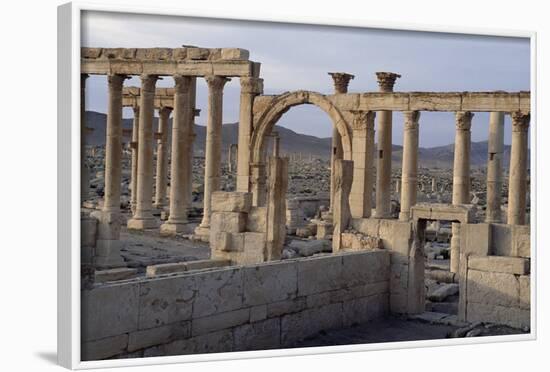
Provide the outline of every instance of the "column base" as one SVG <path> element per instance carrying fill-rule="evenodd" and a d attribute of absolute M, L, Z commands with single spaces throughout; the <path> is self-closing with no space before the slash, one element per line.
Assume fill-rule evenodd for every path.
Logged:
<path fill-rule="evenodd" d="M 96 244 L 94 262 L 94 266 L 99 269 L 107 269 L 121 267 L 125 267 L 126 263 L 125 262 L 120 254 L 121 242 L 120 240 L 109 240 L 97 239 Z"/>
<path fill-rule="evenodd" d="M 402 221 L 407 221 L 411 218 L 410 217 L 409 213 L 405 212 L 400 212 L 399 215 L 399 220 Z"/>
<path fill-rule="evenodd" d="M 153 217 L 145 218 L 135 218 L 135 217 L 127 221 L 127 228 L 130 229 L 136 230 L 155 229 L 159 227 L 159 223 L 157 219 Z"/>
<path fill-rule="evenodd" d="M 194 239 L 199 240 L 205 242 L 209 242 L 210 238 L 210 226 L 198 226 L 194 231 Z"/>
<path fill-rule="evenodd" d="M 160 235 L 167 236 L 174 236 L 178 234 L 192 234 L 193 230 L 194 224 L 187 223 L 183 223 L 165 222 L 160 227 Z"/>

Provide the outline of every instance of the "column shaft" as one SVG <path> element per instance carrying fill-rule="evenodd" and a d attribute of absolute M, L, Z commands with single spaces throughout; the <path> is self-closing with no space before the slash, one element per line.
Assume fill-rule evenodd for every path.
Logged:
<path fill-rule="evenodd" d="M 343 159 L 343 150 L 341 138 L 340 134 L 335 126 L 333 125 L 332 135 L 331 158 L 331 162 L 330 195 L 330 209 L 332 212 L 335 187 L 335 176 L 334 172 L 336 160 Z"/>
<path fill-rule="evenodd" d="M 374 155 L 375 135 L 374 124 L 376 113 L 373 111 L 354 111 L 352 146 L 353 152 L 352 156 L 353 162 L 353 180 L 350 195 L 350 207 L 352 218 L 368 218 L 371 216 L 372 202 L 372 194 L 374 178 Z"/>
<path fill-rule="evenodd" d="M 138 149 L 138 169 L 137 192 L 137 200 L 136 211 L 132 219 L 128 220 L 128 228 L 140 230 L 150 228 L 154 228 L 158 226 L 157 222 L 152 213 L 153 165 L 154 165 L 153 152 L 153 128 L 154 106 L 155 87 L 158 77 L 155 75 L 149 75 L 145 74 L 140 77 L 141 81 L 140 100 L 139 134 L 138 139 L 139 144 Z"/>
<path fill-rule="evenodd" d="M 502 181 L 502 159 L 504 143 L 504 112 L 490 112 L 489 128 L 488 149 L 487 174 L 487 196 L 486 223 L 496 223 L 501 222 L 501 203 Z"/>
<path fill-rule="evenodd" d="M 135 105 L 133 108 L 134 115 L 133 120 L 132 132 L 131 153 L 131 196 L 130 201 L 132 214 L 134 214 L 136 209 L 137 201 L 137 189 L 138 167 L 138 151 L 139 141 L 138 143 L 139 135 L 139 106 Z"/>
<path fill-rule="evenodd" d="M 220 189 L 221 150 L 222 123 L 223 103 L 223 87 L 229 79 L 219 76 L 208 76 L 206 79 L 209 88 L 208 103 L 208 111 L 206 137 L 205 166 L 203 219 L 199 227 L 203 229 L 209 229 L 210 224 L 211 202 L 211 193 Z M 204 235 L 199 232 L 198 235 Z"/>
<path fill-rule="evenodd" d="M 408 111 L 404 113 L 405 117 L 403 147 L 402 169 L 401 186 L 401 210 L 399 215 L 399 219 L 405 221 L 409 220 L 410 214 L 410 208 L 416 204 L 417 196 L 417 181 L 418 159 L 418 151 L 419 131 L 418 122 L 420 114 L 418 111 Z"/>
<path fill-rule="evenodd" d="M 157 154 L 155 194 L 155 207 L 158 209 L 162 209 L 167 205 L 166 200 L 168 177 L 168 141 L 169 119 L 170 113 L 173 109 L 166 107 L 162 107 L 159 111 L 158 131 L 157 148 Z"/>
<path fill-rule="evenodd" d="M 527 171 L 528 139 L 528 131 L 530 118 L 529 114 L 524 114 L 520 112 L 514 112 L 512 115 L 512 139 L 510 163 L 509 180 L 508 211 L 508 219 L 507 223 L 511 225 L 524 225 L 526 221 Z"/>

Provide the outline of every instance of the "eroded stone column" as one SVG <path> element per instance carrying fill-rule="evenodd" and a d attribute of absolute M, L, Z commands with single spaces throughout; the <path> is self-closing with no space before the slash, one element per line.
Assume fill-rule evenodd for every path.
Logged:
<path fill-rule="evenodd" d="M 523 225 L 527 222 L 525 221 L 526 211 L 527 180 L 528 152 L 528 131 L 530 119 L 530 115 L 520 112 L 515 112 L 511 114 L 512 120 L 512 138 L 510 162 L 509 183 L 508 208 L 508 218 L 507 223 L 511 225 Z"/>
<path fill-rule="evenodd" d="M 386 218 L 390 217 L 391 211 L 391 174 L 392 142 L 392 111 L 381 111 L 377 113 L 378 119 L 378 147 L 377 162 L 376 185 L 376 207 L 375 218 Z M 392 92 L 396 79 L 402 77 L 398 74 L 387 72 L 376 72 L 380 92 Z"/>
<path fill-rule="evenodd" d="M 352 144 L 353 172 L 353 180 L 350 195 L 350 203 L 351 215 L 355 218 L 368 218 L 371 216 L 372 204 L 372 192 L 374 180 L 374 156 L 375 134 L 374 125 L 376 112 L 372 111 L 354 111 Z"/>
<path fill-rule="evenodd" d="M 131 145 L 131 187 L 130 185 L 131 191 L 130 202 L 132 214 L 132 216 L 135 212 L 137 201 L 137 189 L 138 167 L 138 160 L 139 118 L 139 106 L 135 105 L 133 108 L 134 117 L 133 115 L 132 138 Z"/>
<path fill-rule="evenodd" d="M 334 171 L 335 177 L 335 187 L 333 211 L 333 231 L 332 244 L 333 252 L 339 251 L 342 247 L 341 240 L 341 234 L 348 228 L 351 218 L 349 199 L 353 177 L 353 161 L 337 159 L 335 163 L 335 167 Z"/>
<path fill-rule="evenodd" d="M 167 194 L 168 174 L 168 141 L 169 117 L 172 109 L 168 107 L 163 107 L 159 109 L 159 113 L 157 147 L 156 181 L 155 186 L 155 207 L 158 209 L 164 209 L 167 204 L 166 198 Z"/>
<path fill-rule="evenodd" d="M 104 204 L 101 212 L 92 214 L 99 220 L 98 229 L 98 238 L 96 244 L 95 265 L 101 268 L 123 266 L 124 262 L 120 254 L 120 201 L 122 156 L 122 86 L 126 75 L 108 75 L 108 92 L 109 98 L 108 105 L 106 129 L 105 170 Z"/>
<path fill-rule="evenodd" d="M 80 154 L 81 188 L 80 187 L 81 195 L 81 203 L 89 198 L 89 170 L 86 161 L 86 134 L 87 130 L 85 114 L 85 95 L 86 79 L 90 76 L 87 74 L 81 74 L 81 96 L 80 101 L 81 113 L 80 118 L 81 122 L 80 131 Z"/>
<path fill-rule="evenodd" d="M 486 223 L 496 223 L 501 222 L 501 203 L 502 181 L 502 160 L 504 144 L 504 112 L 490 112 L 489 128 L 488 149 L 487 174 L 487 196 L 486 219 Z"/>
<path fill-rule="evenodd" d="M 263 93 L 263 79 L 251 77 L 241 77 L 240 80 L 241 87 L 238 143 L 237 170 L 237 177 L 236 190 L 240 192 L 249 192 L 251 186 L 250 151 L 250 141 L 253 129 L 253 115 L 252 113 L 254 97 Z"/>
<path fill-rule="evenodd" d="M 154 75 L 144 74 L 140 76 L 141 81 L 140 102 L 139 134 L 138 139 L 139 144 L 138 151 L 138 169 L 137 192 L 137 201 L 136 210 L 132 219 L 128 220 L 128 228 L 139 230 L 154 228 L 158 227 L 158 222 L 152 213 L 153 167 L 154 163 L 153 154 L 153 128 L 154 106 L 155 87 L 158 76 Z"/>
<path fill-rule="evenodd" d="M 453 179 L 453 189 L 452 204 L 468 204 L 470 200 L 470 158 L 471 136 L 471 122 L 474 115 L 470 112 L 456 112 L 455 116 L 456 120 L 456 128 L 454 154 Z M 459 269 L 460 245 L 460 223 L 452 223 L 452 236 L 450 246 L 450 272 L 457 273 Z"/>
<path fill-rule="evenodd" d="M 196 137 L 195 128 L 195 117 L 199 117 L 201 109 L 196 109 L 196 77 L 191 77 L 190 88 L 189 86 L 190 105 L 191 109 L 192 117 L 190 121 L 190 129 L 188 141 L 189 141 L 188 152 L 188 156 L 185 158 L 187 162 L 187 174 L 186 181 L 188 184 L 185 188 L 187 191 L 188 195 L 186 199 L 186 207 L 187 211 L 191 210 L 193 199 L 193 189 L 192 185 L 193 177 L 194 143 Z"/>
<path fill-rule="evenodd" d="M 219 191 L 220 187 L 221 157 L 222 116 L 223 112 L 223 87 L 230 79 L 220 76 L 208 76 L 206 79 L 209 89 L 208 102 L 208 111 L 206 137 L 205 166 L 203 216 L 200 226 L 195 230 L 195 234 L 205 240 L 209 237 L 210 218 L 211 210 L 211 194 L 215 191 Z"/>
<path fill-rule="evenodd" d="M 399 219 L 403 221 L 409 220 L 410 214 L 410 208 L 416 204 L 417 198 L 417 183 L 418 161 L 418 152 L 419 130 L 418 121 L 421 113 L 417 111 L 407 111 L 403 113 L 405 118 L 404 125 L 403 154 L 402 163 L 401 192 L 401 209 L 399 215 Z"/>
<path fill-rule="evenodd" d="M 288 158 L 282 158 L 273 156 L 269 158 L 269 167 L 270 173 L 269 178 L 267 208 L 266 239 L 266 258 L 268 261 L 275 260 L 280 260 L 286 235 L 286 196 L 288 184 Z"/>
<path fill-rule="evenodd" d="M 175 85 L 173 121 L 172 125 L 171 168 L 170 207 L 169 217 L 166 223 L 162 224 L 160 228 L 161 234 L 166 235 L 175 235 L 178 233 L 192 233 L 191 229 L 188 223 L 188 208 L 190 204 L 189 198 L 192 185 L 189 175 L 193 164 L 190 160 L 190 147 L 192 147 L 192 140 L 190 140 L 193 133 L 194 111 L 191 101 L 192 97 L 191 93 L 192 77 L 177 75 L 174 77 Z"/>

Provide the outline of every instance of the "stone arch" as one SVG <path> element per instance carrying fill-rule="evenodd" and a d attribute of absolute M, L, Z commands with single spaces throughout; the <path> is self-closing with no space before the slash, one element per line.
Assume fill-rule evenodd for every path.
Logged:
<path fill-rule="evenodd" d="M 290 108 L 303 104 L 312 104 L 323 110 L 329 117 L 341 136 L 344 160 L 352 160 L 352 141 L 350 129 L 344 117 L 339 110 L 336 105 L 320 93 L 309 91 L 295 91 L 282 94 L 276 97 L 262 114 L 256 123 L 253 134 L 251 139 L 252 163 L 262 163 L 262 149 L 266 135 L 270 133 L 273 127 L 283 114 L 287 112 Z"/>

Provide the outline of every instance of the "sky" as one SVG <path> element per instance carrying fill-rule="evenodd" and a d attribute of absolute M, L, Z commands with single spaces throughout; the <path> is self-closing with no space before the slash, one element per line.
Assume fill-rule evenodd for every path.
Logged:
<path fill-rule="evenodd" d="M 296 90 L 309 90 L 331 95 L 333 91 L 332 78 L 326 73 L 337 71 L 355 75 L 349 86 L 349 93 L 377 91 L 375 71 L 390 71 L 403 75 L 396 83 L 394 91 L 485 91 L 500 90 L 509 91 L 530 90 L 530 46 L 527 38 L 516 38 L 326 26 L 265 22 L 259 22 L 85 11 L 82 17 L 82 47 L 122 47 L 133 48 L 164 47 L 173 48 L 189 45 L 214 48 L 235 47 L 250 50 L 250 60 L 262 63 L 260 76 L 264 79 L 264 94 L 276 94 Z M 314 105 L 299 105 L 284 114 L 277 124 L 301 133 L 330 138 L 332 132 L 332 124 L 327 114 Z M 420 147 L 447 145 L 454 142 L 454 114 L 422 112 L 420 119 Z M 92 76 L 86 82 L 86 109 L 106 113 L 107 103 L 107 76 Z M 238 122 L 240 83 L 236 77 L 224 87 L 223 123 Z M 472 123 L 472 141 L 486 141 L 488 134 L 488 113 L 475 113 Z M 197 107 L 203 110 L 195 122 L 200 125 L 206 125 L 207 86 L 203 79 L 197 79 Z M 394 111 L 393 143 L 401 145 L 403 136 L 403 115 Z M 510 119 L 507 114 L 505 121 L 505 143 L 510 143 L 511 134 Z M 157 87 L 172 87 L 172 78 L 165 77 L 157 83 Z M 140 86 L 138 76 L 125 81 L 125 86 Z M 124 117 L 132 117 L 132 109 L 124 108 Z"/>

